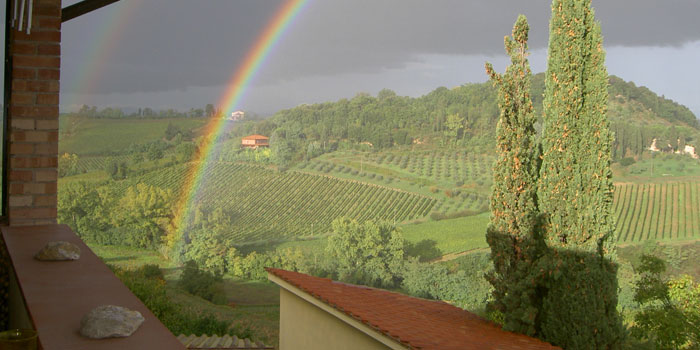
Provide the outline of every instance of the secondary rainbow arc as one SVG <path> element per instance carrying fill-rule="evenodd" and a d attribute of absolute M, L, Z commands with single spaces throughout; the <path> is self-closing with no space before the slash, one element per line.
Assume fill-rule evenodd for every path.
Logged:
<path fill-rule="evenodd" d="M 72 92 L 76 99 L 78 94 L 90 93 L 94 91 L 105 70 L 105 62 L 109 62 L 109 58 L 117 49 L 125 33 L 124 28 L 129 27 L 129 21 L 132 16 L 139 8 L 143 4 L 143 0 L 129 0 L 115 3 L 103 10 L 108 13 L 104 20 L 95 31 L 85 48 L 83 54 L 79 55 L 81 69 L 77 73 L 70 81 L 68 92 Z M 74 107 L 77 101 L 71 100 L 64 102 L 64 106 Z"/>

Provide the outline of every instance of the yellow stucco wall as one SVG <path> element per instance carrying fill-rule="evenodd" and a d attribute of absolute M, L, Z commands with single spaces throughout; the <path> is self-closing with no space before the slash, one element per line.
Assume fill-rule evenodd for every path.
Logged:
<path fill-rule="evenodd" d="M 372 350 L 376 349 L 385 350 L 390 348 L 388 347 L 316 306 L 281 288 L 280 293 L 280 350 L 351 350 L 363 349 Z"/>

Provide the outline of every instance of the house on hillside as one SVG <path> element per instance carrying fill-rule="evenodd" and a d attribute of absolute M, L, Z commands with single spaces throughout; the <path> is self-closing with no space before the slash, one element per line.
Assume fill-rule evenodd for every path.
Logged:
<path fill-rule="evenodd" d="M 242 138 L 241 147 L 247 148 L 269 147 L 269 137 L 261 135 L 255 134 L 254 135 L 250 135 Z"/>
<path fill-rule="evenodd" d="M 683 153 L 688 155 L 692 157 L 694 159 L 699 159 L 700 157 L 696 152 L 696 150 L 694 146 L 689 145 L 685 145 L 683 152 Z"/>
<path fill-rule="evenodd" d="M 652 142 L 649 148 L 647 149 L 653 152 L 659 152 L 660 150 L 657 145 L 657 139 L 655 138 L 653 138 Z"/>
<path fill-rule="evenodd" d="M 242 111 L 234 111 L 236 112 L 232 112 L 230 117 L 229 120 L 234 121 L 238 121 L 243 119 L 245 115 L 246 114 Z"/>
<path fill-rule="evenodd" d="M 268 268 L 268 279 L 280 286 L 280 350 L 304 349 L 308 350 L 323 349 L 408 349 L 439 350 L 539 349 L 561 349 L 537 339 L 505 331 L 496 325 L 469 312 L 443 302 L 411 297 L 389 291 L 344 283 L 279 269 Z"/>

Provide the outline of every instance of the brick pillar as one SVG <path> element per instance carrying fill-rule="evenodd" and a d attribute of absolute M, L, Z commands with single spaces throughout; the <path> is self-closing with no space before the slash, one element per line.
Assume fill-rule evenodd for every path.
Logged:
<path fill-rule="evenodd" d="M 9 225 L 20 225 L 47 224 L 56 223 L 57 207 L 57 173 L 60 55 L 61 23 L 61 0 L 34 0 L 31 34 L 26 34 L 26 29 L 21 32 L 13 29 L 11 41 L 12 71 L 11 75 L 12 83 L 8 124 L 9 157 L 8 182 L 8 209 Z"/>

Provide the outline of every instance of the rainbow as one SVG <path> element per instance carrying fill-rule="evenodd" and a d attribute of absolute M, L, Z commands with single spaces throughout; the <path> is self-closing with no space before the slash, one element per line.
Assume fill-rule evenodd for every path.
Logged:
<path fill-rule="evenodd" d="M 258 38 L 233 76 L 217 106 L 223 111 L 231 111 L 239 108 L 239 104 L 252 80 L 256 75 L 276 44 L 294 19 L 300 12 L 308 0 L 287 0 L 278 10 Z M 189 170 L 185 180 L 182 194 L 175 206 L 174 225 L 171 231 L 176 235 L 169 240 L 170 245 L 178 242 L 183 236 L 187 221 L 193 215 L 194 207 L 194 198 L 202 184 L 206 175 L 204 169 L 214 153 L 214 148 L 226 125 L 226 118 L 221 115 L 211 119 L 204 129 L 203 138 L 198 151 L 193 157 L 194 164 Z"/>
<path fill-rule="evenodd" d="M 113 55 L 117 48 L 117 44 L 121 42 L 125 32 L 122 28 L 128 28 L 130 19 L 137 9 L 142 5 L 143 1 L 120 1 L 109 6 L 103 9 L 107 15 L 102 23 L 94 32 L 84 52 L 76 56 L 82 59 L 81 68 L 73 78 L 67 92 L 72 92 L 75 97 L 80 93 L 89 93 L 95 90 L 105 66 L 101 63 L 108 61 L 108 58 Z M 70 107 L 76 106 L 76 101 L 66 101 L 63 105 Z M 69 21 L 67 25 L 72 25 Z"/>

